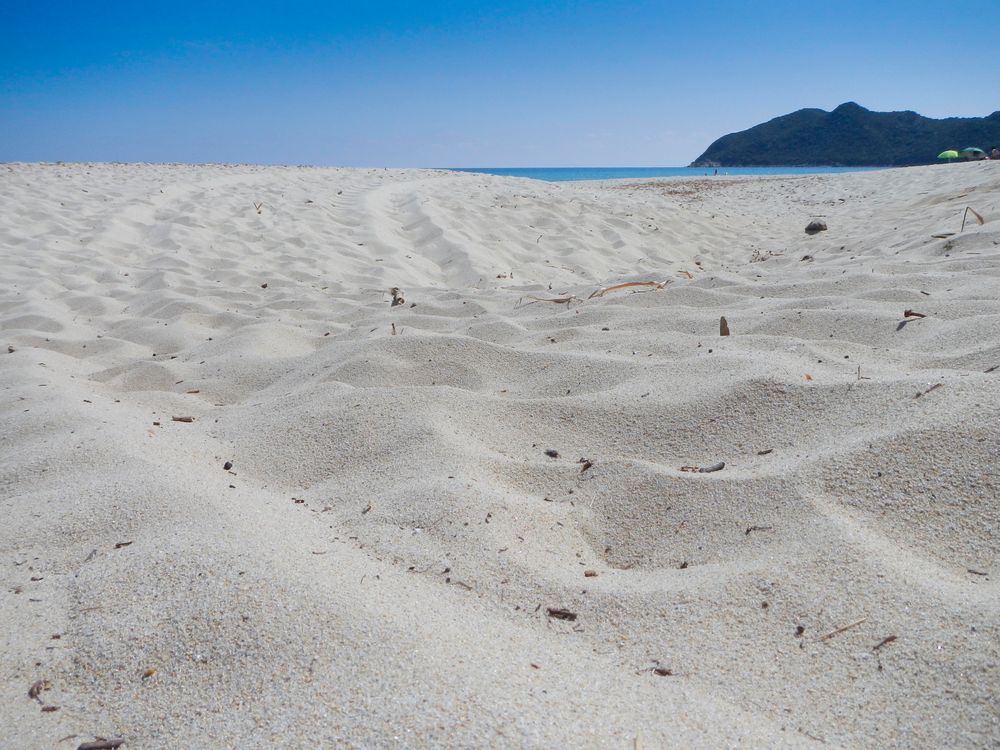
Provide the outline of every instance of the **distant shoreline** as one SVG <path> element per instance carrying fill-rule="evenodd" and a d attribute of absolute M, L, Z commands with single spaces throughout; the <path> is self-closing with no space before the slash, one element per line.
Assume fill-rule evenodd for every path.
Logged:
<path fill-rule="evenodd" d="M 721 167 L 522 167 L 518 168 L 496 167 L 457 167 L 445 168 L 453 171 L 511 177 L 521 177 L 551 182 L 625 179 L 695 177 L 714 176 L 789 176 L 811 174 L 829 174 L 851 172 L 874 171 L 886 167 L 867 167 L 801 166 L 793 167 L 781 166 L 759 167 Z"/>

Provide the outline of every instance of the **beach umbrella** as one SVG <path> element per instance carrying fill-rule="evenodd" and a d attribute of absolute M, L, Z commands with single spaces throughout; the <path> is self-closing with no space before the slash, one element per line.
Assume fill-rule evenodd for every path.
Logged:
<path fill-rule="evenodd" d="M 948 159 L 948 160 L 959 157 L 959 153 L 955 150 L 947 150 L 940 153 L 937 158 L 940 159 Z"/>
<path fill-rule="evenodd" d="M 986 153 L 982 149 L 974 147 L 968 147 L 961 150 L 960 154 L 964 156 L 967 160 L 976 159 L 982 159 L 986 157 Z"/>

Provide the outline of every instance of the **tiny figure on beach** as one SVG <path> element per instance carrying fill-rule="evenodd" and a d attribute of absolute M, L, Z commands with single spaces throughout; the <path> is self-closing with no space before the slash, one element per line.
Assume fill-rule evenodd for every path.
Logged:
<path fill-rule="evenodd" d="M 989 158 L 992 160 L 1000 160 L 1000 150 L 997 146 L 993 146 L 990 153 Z"/>

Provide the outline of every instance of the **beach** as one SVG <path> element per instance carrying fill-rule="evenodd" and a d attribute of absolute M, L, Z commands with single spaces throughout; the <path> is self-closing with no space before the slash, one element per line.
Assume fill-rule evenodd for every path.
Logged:
<path fill-rule="evenodd" d="M 5 279 L 0 295 L 0 579 L 0 748 L 72 748 L 96 738 L 125 738 L 122 748 L 205 747 L 988 748 L 1000 745 L 1000 161 L 840 174 L 558 183 L 450 171 L 118 164 L 0 164 L 0 252 Z"/>

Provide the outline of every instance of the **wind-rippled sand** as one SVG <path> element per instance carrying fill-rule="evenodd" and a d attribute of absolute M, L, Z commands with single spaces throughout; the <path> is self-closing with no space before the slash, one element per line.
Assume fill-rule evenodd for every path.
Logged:
<path fill-rule="evenodd" d="M 709 747 L 986 748 L 1000 744 L 1000 588 L 1000 162 L 835 175 L 563 184 L 445 172 L 256 167 L 13 164 L 0 166 L 0 408 L 0 682 L 0 747 L 71 748 L 96 737 L 125 738 L 124 747 Z M 670 281 L 663 288 L 631 287 L 588 298 L 596 289 L 627 281 Z M 829 231 L 806 236 L 809 220 L 824 219 Z M 680 471 L 724 462 L 713 474 Z"/>

